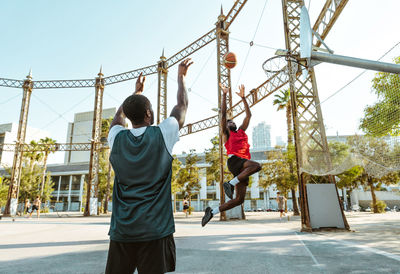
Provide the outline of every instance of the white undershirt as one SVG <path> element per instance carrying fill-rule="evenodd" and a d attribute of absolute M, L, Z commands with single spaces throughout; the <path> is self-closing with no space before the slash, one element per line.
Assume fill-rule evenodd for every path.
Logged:
<path fill-rule="evenodd" d="M 168 151 L 172 156 L 172 151 L 174 146 L 179 140 L 179 126 L 178 122 L 175 117 L 171 116 L 161 122 L 158 126 L 163 136 L 164 141 Z M 119 132 L 126 129 L 126 128 L 120 125 L 114 125 L 110 130 L 108 136 L 108 141 L 111 151 L 115 138 Z M 130 133 L 137 137 L 138 136 L 142 135 L 145 131 L 147 127 L 141 127 L 139 128 L 134 128 L 130 129 Z"/>

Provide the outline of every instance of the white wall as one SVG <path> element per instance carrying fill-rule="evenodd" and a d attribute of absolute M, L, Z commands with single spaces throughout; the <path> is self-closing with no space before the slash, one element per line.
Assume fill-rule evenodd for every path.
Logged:
<path fill-rule="evenodd" d="M 90 143 L 92 138 L 93 112 L 92 110 L 88 112 L 76 113 L 74 117 L 74 122 L 69 124 L 66 139 L 67 143 L 71 142 L 71 134 L 72 136 L 72 143 Z M 65 159 L 64 164 L 71 163 L 90 162 L 90 151 L 73 151 L 65 154 Z M 116 112 L 116 108 L 111 108 L 107 109 L 103 109 L 102 116 L 104 118 L 108 118 L 114 116 Z"/>
<path fill-rule="evenodd" d="M 14 123 L 4 124 L 0 125 L 0 134 L 4 134 L 4 144 L 15 144 L 17 139 L 18 131 L 18 124 Z M 28 126 L 26 132 L 25 143 L 28 143 L 33 140 L 37 141 L 42 138 L 49 137 L 49 132 L 34 128 Z M 12 151 L 3 151 L 0 161 L 0 166 L 12 166 L 13 162 L 14 152 Z"/>
<path fill-rule="evenodd" d="M 354 190 L 351 193 L 350 197 L 351 201 L 351 205 L 360 205 L 364 207 L 367 207 L 372 201 L 372 196 L 370 191 Z M 383 201 L 389 206 L 397 205 L 400 206 L 400 193 L 396 192 L 380 191 L 375 191 L 376 196 L 377 200 L 379 200 Z"/>

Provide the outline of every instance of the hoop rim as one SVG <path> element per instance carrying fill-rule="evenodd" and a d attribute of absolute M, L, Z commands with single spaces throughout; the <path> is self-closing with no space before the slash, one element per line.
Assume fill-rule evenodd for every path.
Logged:
<path fill-rule="evenodd" d="M 267 69 L 266 66 L 267 63 L 272 61 L 273 60 L 283 58 L 287 61 L 286 62 L 290 60 L 291 61 L 296 63 L 300 65 L 302 65 L 296 58 L 292 56 L 289 53 L 285 55 L 276 55 L 264 61 L 262 65 L 263 70 L 267 73 L 275 73 L 280 72 L 286 69 L 287 65 L 286 63 L 282 68 L 278 69 Z"/>

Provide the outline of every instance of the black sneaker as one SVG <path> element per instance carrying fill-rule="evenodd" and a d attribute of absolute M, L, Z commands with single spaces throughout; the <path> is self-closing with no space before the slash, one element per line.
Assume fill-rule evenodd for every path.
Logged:
<path fill-rule="evenodd" d="M 233 199 L 234 186 L 232 185 L 228 182 L 224 182 L 223 184 L 223 188 L 226 195 L 231 199 Z"/>
<path fill-rule="evenodd" d="M 208 207 L 205 209 L 205 213 L 202 219 L 202 227 L 203 227 L 211 220 L 213 216 L 211 207 Z"/>

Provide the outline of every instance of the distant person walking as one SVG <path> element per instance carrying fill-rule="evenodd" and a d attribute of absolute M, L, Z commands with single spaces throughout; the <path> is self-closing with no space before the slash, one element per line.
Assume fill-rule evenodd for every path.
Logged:
<path fill-rule="evenodd" d="M 186 217 L 188 217 L 189 202 L 187 197 L 185 197 L 183 201 L 183 212 L 184 212 Z"/>
<path fill-rule="evenodd" d="M 276 200 L 278 205 L 278 209 L 280 213 L 280 218 L 281 220 L 283 216 L 287 216 L 286 215 L 284 211 L 285 206 L 285 202 L 287 199 L 283 196 L 280 195 L 280 192 L 277 192 L 277 195 Z"/>
<path fill-rule="evenodd" d="M 26 199 L 25 202 L 25 208 L 24 213 L 25 211 L 28 215 L 31 211 L 31 204 L 29 199 Z"/>
<path fill-rule="evenodd" d="M 34 210 L 36 210 L 37 214 L 37 218 L 41 217 L 40 216 L 40 212 L 41 202 L 39 194 L 33 202 L 32 208 L 30 214 L 29 218 L 30 217 L 31 217 Z"/>
<path fill-rule="evenodd" d="M 110 161 L 115 172 L 115 178 L 112 201 L 112 213 L 109 233 L 110 241 L 106 269 L 105 273 L 133 273 L 137 269 L 138 273 L 162 273 L 175 271 L 176 257 L 176 249 L 173 234 L 175 230 L 171 197 L 172 155 L 172 150 L 175 144 L 179 139 L 179 129 L 183 126 L 188 106 L 188 97 L 185 85 L 185 79 L 189 66 L 193 63 L 187 58 L 178 67 L 178 82 L 177 103 L 174 107 L 169 117 L 156 126 L 151 126 L 154 122 L 154 116 L 151 103 L 148 98 L 142 95 L 145 78 L 140 75 L 136 83 L 136 89 L 133 95 L 127 97 L 117 112 L 110 126 L 108 141 L 111 150 Z M 132 128 L 126 129 L 126 117 L 131 121 Z"/>

